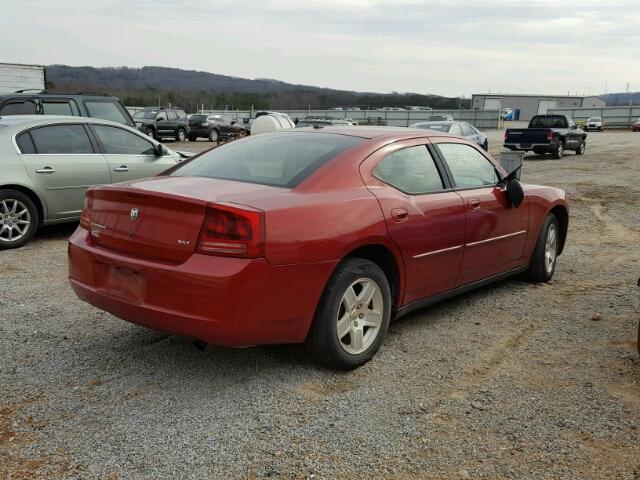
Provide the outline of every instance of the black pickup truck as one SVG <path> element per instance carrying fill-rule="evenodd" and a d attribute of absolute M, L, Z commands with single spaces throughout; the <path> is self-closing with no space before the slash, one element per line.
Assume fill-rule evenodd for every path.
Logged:
<path fill-rule="evenodd" d="M 576 125 L 572 118 L 564 115 L 536 115 L 530 121 L 528 128 L 522 129 L 514 128 L 505 130 L 505 137 L 504 146 L 510 150 L 523 151 L 532 151 L 537 154 L 552 154 L 553 158 L 560 159 L 566 150 L 572 150 L 581 156 L 585 151 L 587 134 Z"/>

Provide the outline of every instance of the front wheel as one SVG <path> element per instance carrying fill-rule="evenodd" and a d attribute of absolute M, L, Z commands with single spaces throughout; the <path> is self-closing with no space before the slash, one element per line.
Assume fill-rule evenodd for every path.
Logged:
<path fill-rule="evenodd" d="M 360 258 L 348 258 L 339 265 L 329 281 L 320 301 L 310 330 L 306 342 L 307 347 L 312 355 L 319 361 L 332 368 L 346 370 L 358 367 L 369 361 L 379 349 L 387 332 L 391 314 L 391 294 L 388 279 L 379 266 L 368 260 Z"/>
<path fill-rule="evenodd" d="M 177 133 L 176 134 L 175 140 L 180 142 L 184 142 L 186 139 L 186 133 L 184 129 L 178 129 Z"/>
<path fill-rule="evenodd" d="M 576 154 L 578 155 L 582 155 L 585 153 L 586 147 L 586 142 L 583 140 L 580 145 L 576 150 Z"/>
<path fill-rule="evenodd" d="M 209 141 L 212 142 L 218 142 L 219 136 L 218 137 L 218 132 L 216 129 L 212 129 L 209 133 Z"/>
<path fill-rule="evenodd" d="M 39 216 L 37 208 L 31 199 L 26 195 L 18 191 L 6 189 L 7 190 L 0 190 L 0 250 L 20 247 L 27 243 L 34 236 L 39 224 Z"/>
<path fill-rule="evenodd" d="M 145 134 L 151 138 L 154 139 L 156 138 L 154 130 L 152 128 L 148 128 L 145 130 Z"/>
<path fill-rule="evenodd" d="M 559 226 L 558 221 L 555 215 L 551 213 L 545 219 L 541 228 L 526 276 L 532 281 L 537 282 L 548 282 L 552 277 L 555 271 L 559 241 Z"/>

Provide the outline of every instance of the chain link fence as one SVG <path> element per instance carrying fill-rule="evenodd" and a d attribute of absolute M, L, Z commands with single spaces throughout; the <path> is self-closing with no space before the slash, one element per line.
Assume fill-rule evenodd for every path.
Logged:
<path fill-rule="evenodd" d="M 634 122 L 640 118 L 640 106 L 628 106 L 626 107 L 613 107 L 591 108 L 554 108 L 548 110 L 548 114 L 557 114 L 570 116 L 575 120 L 577 124 L 584 124 L 589 117 L 601 117 L 605 127 L 629 128 Z"/>

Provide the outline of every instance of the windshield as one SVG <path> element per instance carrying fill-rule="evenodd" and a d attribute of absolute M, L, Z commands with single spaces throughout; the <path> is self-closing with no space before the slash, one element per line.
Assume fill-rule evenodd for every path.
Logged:
<path fill-rule="evenodd" d="M 591 117 L 586 121 L 591 122 L 600 122 L 602 120 L 601 117 Z"/>
<path fill-rule="evenodd" d="M 135 119 L 155 119 L 156 116 L 158 112 L 157 110 L 149 111 L 151 110 L 143 110 L 136 112 L 133 117 Z"/>
<path fill-rule="evenodd" d="M 294 187 L 321 166 L 342 152 L 362 142 L 363 138 L 340 135 L 317 133 L 290 133 L 263 134 L 227 144 L 212 150 L 179 167 L 170 174 L 174 176 L 198 176 L 285 187 Z"/>

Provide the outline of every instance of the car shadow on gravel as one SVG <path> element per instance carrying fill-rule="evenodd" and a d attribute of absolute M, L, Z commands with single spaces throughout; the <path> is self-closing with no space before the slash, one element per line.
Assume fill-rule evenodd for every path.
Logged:
<path fill-rule="evenodd" d="M 69 222 L 71 223 L 66 223 L 44 226 L 37 230 L 32 242 L 36 242 L 40 240 L 64 240 L 68 239 L 78 226 L 78 222 Z"/>

